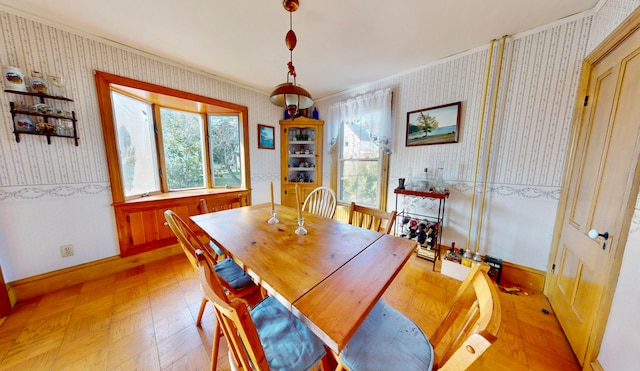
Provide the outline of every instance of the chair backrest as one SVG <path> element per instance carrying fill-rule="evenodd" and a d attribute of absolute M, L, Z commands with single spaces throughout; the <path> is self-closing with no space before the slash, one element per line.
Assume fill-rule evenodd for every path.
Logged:
<path fill-rule="evenodd" d="M 236 196 L 231 194 L 225 197 L 218 197 L 215 199 L 208 202 L 203 198 L 200 198 L 198 208 L 200 213 L 206 213 L 219 211 L 232 209 L 235 207 L 240 207 L 247 206 L 247 200 L 246 195 L 240 194 Z"/>
<path fill-rule="evenodd" d="M 244 370 L 269 370 L 269 365 L 256 328 L 246 304 L 238 300 L 229 300 L 225 294 L 221 282 L 215 273 L 213 261 L 203 251 L 196 251 L 200 275 L 201 285 L 206 295 L 213 303 L 215 313 L 235 358 L 239 360 Z"/>
<path fill-rule="evenodd" d="M 496 336 L 501 322 L 501 309 L 498 294 L 495 285 L 487 275 L 488 267 L 484 264 L 480 266 L 474 264 L 471 270 L 457 292 L 448 311 L 434 334 L 429 339 L 435 350 L 435 369 L 442 370 L 465 370 L 476 360 L 497 340 Z"/>
<path fill-rule="evenodd" d="M 224 259 L 226 255 L 225 251 L 212 240 L 210 240 L 209 245 L 213 250 L 218 257 L 219 260 Z M 206 200 L 202 198 L 199 201 L 199 209 L 200 213 L 204 214 L 209 213 L 209 208 Z M 242 203 L 243 198 L 242 195 L 239 195 L 240 202 L 240 206 L 247 206 Z M 233 205 L 229 203 L 229 207 L 226 209 L 231 209 Z M 214 211 L 219 211 L 223 209 L 214 210 Z M 222 204 L 225 205 L 227 204 Z"/>
<path fill-rule="evenodd" d="M 327 187 L 318 187 L 311 192 L 306 198 L 303 205 L 302 210 L 312 214 L 328 218 L 333 218 L 336 209 L 337 201 L 336 195 L 334 191 Z"/>
<path fill-rule="evenodd" d="M 358 205 L 354 202 L 352 202 L 349 209 L 349 216 L 348 223 L 360 227 L 384 233 L 390 234 L 395 221 L 397 212 L 395 211 L 389 212 L 361 205 Z"/>
<path fill-rule="evenodd" d="M 209 213 L 208 205 L 206 200 L 203 198 L 202 197 L 199 201 L 198 209 L 201 214 Z"/>
<path fill-rule="evenodd" d="M 196 271 L 198 270 L 198 264 L 195 252 L 199 249 L 205 251 L 206 251 L 205 247 L 198 237 L 186 223 L 183 219 L 178 216 L 173 210 L 166 210 L 164 213 L 165 218 L 170 228 L 178 239 L 178 241 L 187 257 Z"/>

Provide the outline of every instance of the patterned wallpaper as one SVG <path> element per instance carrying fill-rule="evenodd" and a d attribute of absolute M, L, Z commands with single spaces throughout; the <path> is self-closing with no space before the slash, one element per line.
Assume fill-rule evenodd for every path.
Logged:
<path fill-rule="evenodd" d="M 508 44 L 509 48 L 505 53 L 508 57 L 504 80 L 500 88 L 504 96 L 499 97 L 496 124 L 497 135 L 494 139 L 495 151 L 491 153 L 495 161 L 490 179 L 495 183 L 503 184 L 559 187 L 561 185 L 567 146 L 581 61 L 586 51 L 586 44 L 591 20 L 589 17 L 545 30 L 535 34 L 519 38 Z"/>
<path fill-rule="evenodd" d="M 80 145 L 76 148 L 71 141 L 57 137 L 49 146 L 41 137 L 29 137 L 16 144 L 12 132 L 9 110 L 0 110 L 0 201 L 17 208 L 48 200 L 65 199 L 77 203 L 73 196 L 86 196 L 102 206 L 110 190 L 93 76 L 93 70 L 100 70 L 249 106 L 251 169 L 255 201 L 267 201 L 266 183 L 279 180 L 279 151 L 257 150 L 256 123 L 275 125 L 282 112 L 266 100 L 266 94 L 109 42 L 15 14 L 0 7 L 0 64 L 16 65 L 26 71 L 34 69 L 65 76 L 68 81 L 67 94 L 74 99 L 73 108 L 77 113 Z M 492 253 L 508 261 L 545 270 L 563 169 L 580 62 L 599 36 L 589 37 L 590 32 L 604 35 L 615 26 L 614 19 L 639 1 L 608 1 L 596 16 L 587 15 L 509 38 L 506 45 L 489 166 L 486 215 L 492 222 L 484 224 L 482 235 L 484 253 Z M 445 243 L 466 239 L 484 80 L 489 50 L 488 45 L 411 71 L 406 71 L 317 102 L 321 118 L 326 118 L 327 109 L 331 104 L 365 93 L 389 87 L 393 92 L 392 114 L 396 132 L 390 171 L 390 189 L 396 186 L 398 177 L 420 177 L 423 167 L 442 167 L 452 195 L 447 204 Z M 456 101 L 463 101 L 460 141 L 455 144 L 405 147 L 406 112 Z M 81 261 L 51 264 L 14 273 L 14 279 L 99 258 L 95 256 Z M 492 112 L 486 109 L 480 159 L 486 158 L 488 146 L 488 127 Z M 496 43 L 491 71 L 491 87 L 496 86 L 498 47 Z M 535 238 L 523 240 L 519 237 L 533 225 L 540 231 Z M 28 257 L 9 257 L 0 252 L 4 268 L 14 262 Z M 27 243 L 12 235 L 15 255 Z M 0 94 L 0 107 L 9 107 L 10 94 Z M 20 232 L 29 230 L 13 224 L 0 227 Z M 476 192 L 481 190 L 482 176 L 480 172 Z M 330 175 L 325 171 L 324 182 L 328 184 Z M 391 192 L 388 206 L 395 206 Z M 44 237 L 50 233 L 44 230 L 38 233 Z M 603 26 L 609 16 L 611 25 Z M 69 243 L 54 241 L 50 245 Z"/>
<path fill-rule="evenodd" d="M 33 19 L 0 6 L 0 64 L 20 67 L 25 72 L 36 70 L 49 74 L 60 74 L 67 79 L 66 95 L 75 100 L 68 109 L 75 111 L 78 121 L 79 146 L 65 138 L 53 138 L 50 146 L 44 137 L 22 135 L 20 144 L 15 142 L 8 102 L 20 99 L 13 94 L 0 93 L 0 201 L 0 257 L 4 278 L 8 282 L 114 256 L 119 253 L 104 146 L 93 72 L 99 70 L 247 106 L 249 110 L 250 163 L 254 202 L 268 201 L 268 180 L 279 184 L 279 151 L 257 150 L 257 123 L 276 125 L 283 111 L 270 103 L 267 94 L 116 44 L 55 25 Z M 74 245 L 75 256 L 61 259 L 59 247 L 68 244 Z"/>
<path fill-rule="evenodd" d="M 591 32 L 588 50 L 590 52 L 608 35 L 634 10 L 640 5 L 640 0 L 607 0 L 594 16 L 594 26 Z"/>
<path fill-rule="evenodd" d="M 558 198 L 548 193 L 546 187 L 559 187 L 561 183 L 576 87 L 581 61 L 585 54 L 591 17 L 584 18 L 522 37 L 507 40 L 494 129 L 489 178 L 495 189 L 505 193 L 505 187 L 541 187 L 540 196 Z M 393 89 L 393 119 L 396 131 L 391 170 L 392 178 L 412 176 L 419 177 L 424 167 L 434 168 L 443 165 L 445 179 L 457 189 L 468 190 L 473 179 L 476 147 L 479 126 L 483 87 L 488 52 L 488 48 L 447 60 L 420 70 L 382 80 L 319 102 L 320 107 L 327 107 L 334 103 L 366 92 L 388 87 Z M 458 144 L 405 147 L 406 112 L 456 101 L 463 101 L 461 136 Z M 486 156 L 488 136 L 491 115 L 489 102 L 485 114 L 481 159 Z M 494 87 L 500 45 L 494 46 L 491 82 Z"/>
<path fill-rule="evenodd" d="M 0 154 L 0 200 L 28 194 L 49 194 L 63 196 L 71 194 L 70 188 L 85 193 L 88 186 L 102 188 L 109 182 L 93 76 L 93 70 L 100 70 L 240 104 L 250 107 L 250 135 L 252 143 L 256 143 L 256 122 L 273 123 L 279 118 L 281 112 L 266 99 L 266 94 L 248 89 L 149 55 L 85 35 L 80 35 L 0 10 L 0 64 L 17 66 L 25 72 L 36 70 L 49 74 L 60 74 L 67 79 L 66 95 L 76 100 L 70 106 L 77 114 L 80 145 L 76 148 L 71 140 L 53 137 L 51 145 L 46 145 L 45 138 L 24 136 L 17 144 L 12 133 L 11 117 L 8 110 L 9 102 L 18 98 L 11 94 L 0 94 L 0 107 L 8 107 L 0 112 Z M 270 164 L 278 160 L 274 150 L 257 157 L 253 150 L 251 161 L 255 169 L 264 169 L 276 179 L 277 166 L 270 170 Z M 43 186 L 62 185 L 66 190 L 52 193 Z M 24 191 L 25 186 L 38 188 Z"/>
<path fill-rule="evenodd" d="M 585 16 L 507 39 L 499 90 L 487 180 L 487 193 L 484 215 L 492 221 L 491 225 L 484 224 L 481 234 L 481 252 L 494 254 L 512 262 L 541 269 L 546 267 L 557 203 L 559 197 L 581 63 L 586 53 L 592 16 Z M 454 240 L 464 247 L 468 230 L 476 153 L 480 121 L 483 87 L 490 45 L 439 62 L 420 69 L 389 77 L 323 100 L 318 103 L 323 113 L 332 104 L 368 92 L 390 87 L 393 92 L 392 114 L 395 127 L 394 147 L 390 167 L 390 189 L 395 188 L 398 178 L 422 177 L 424 166 L 433 169 L 441 166 L 452 194 L 447 203 L 444 238 L 445 245 Z M 463 102 L 460 140 L 455 144 L 405 147 L 406 112 L 457 101 Z M 486 107 L 476 192 L 481 192 L 489 140 L 489 131 L 501 43 L 495 42 L 490 77 L 490 96 Z M 428 202 L 410 202 L 412 210 L 430 214 L 434 205 Z M 519 237 L 532 225 L 541 230 L 537 237 L 524 241 Z M 476 197 L 472 244 L 477 237 L 480 197 Z M 395 208 L 395 198 L 391 190 L 387 208 Z M 518 232 L 507 235 L 504 230 Z M 531 210 L 523 215 L 520 210 Z"/>

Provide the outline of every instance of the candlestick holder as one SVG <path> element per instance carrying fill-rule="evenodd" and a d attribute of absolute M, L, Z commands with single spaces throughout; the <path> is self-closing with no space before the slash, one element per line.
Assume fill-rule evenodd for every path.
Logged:
<path fill-rule="evenodd" d="M 295 231 L 296 234 L 301 235 L 305 235 L 307 234 L 307 230 L 304 227 L 304 219 L 305 218 L 301 217 L 297 219 L 298 224 L 298 228 Z"/>
<path fill-rule="evenodd" d="M 268 224 L 275 224 L 279 223 L 279 221 L 276 217 L 276 210 L 274 209 L 275 210 L 271 210 L 270 213 L 271 216 L 269 220 L 268 219 Z"/>

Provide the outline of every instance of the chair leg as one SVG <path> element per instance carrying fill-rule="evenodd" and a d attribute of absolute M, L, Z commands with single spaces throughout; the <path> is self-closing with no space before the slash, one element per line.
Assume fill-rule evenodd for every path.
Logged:
<path fill-rule="evenodd" d="M 238 369 L 238 367 L 241 367 L 241 361 L 240 359 L 233 349 L 232 345 L 229 342 L 227 338 L 227 342 L 229 346 L 229 356 L 230 364 L 232 371 Z"/>
<path fill-rule="evenodd" d="M 201 326 L 201 322 L 204 312 L 206 304 L 208 301 L 209 300 L 205 297 L 203 297 L 201 303 L 196 323 L 197 326 Z"/>
<path fill-rule="evenodd" d="M 337 358 L 334 352 L 325 345 L 324 347 L 326 352 L 325 356 L 322 357 L 319 363 L 320 363 L 320 370 L 323 371 L 328 371 L 332 370 L 337 361 L 336 358 Z"/>
<path fill-rule="evenodd" d="M 217 367 L 217 362 L 218 354 L 220 339 L 223 335 L 221 331 L 220 325 L 216 316 L 215 319 L 213 341 L 211 358 L 211 371 L 215 371 Z"/>
<path fill-rule="evenodd" d="M 229 362 L 231 371 L 238 371 L 238 366 L 236 362 L 235 357 L 232 353 L 231 349 L 229 349 L 228 354 Z"/>
<path fill-rule="evenodd" d="M 327 353 L 327 354 L 326 358 L 329 360 L 328 356 L 331 355 L 332 357 L 331 362 L 328 362 L 327 370 L 330 370 L 333 366 L 335 371 L 344 371 L 346 370 L 340 359 L 339 354 L 334 352 L 325 345 L 325 349 Z"/>

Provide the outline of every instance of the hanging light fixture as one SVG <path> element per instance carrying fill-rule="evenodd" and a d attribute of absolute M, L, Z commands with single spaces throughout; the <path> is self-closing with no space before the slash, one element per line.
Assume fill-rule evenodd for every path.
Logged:
<path fill-rule="evenodd" d="M 299 5 L 299 0 L 283 0 L 283 7 L 290 13 L 290 29 L 287 33 L 285 39 L 286 45 L 290 52 L 290 60 L 287 65 L 288 66 L 287 79 L 285 83 L 277 85 L 271 94 L 270 99 L 273 104 L 284 107 L 288 112 L 292 119 L 296 116 L 300 109 L 305 109 L 313 106 L 313 100 L 310 94 L 304 89 L 296 84 L 296 72 L 292 60 L 292 54 L 297 42 L 297 38 L 292 28 L 292 13 L 298 9 Z"/>

